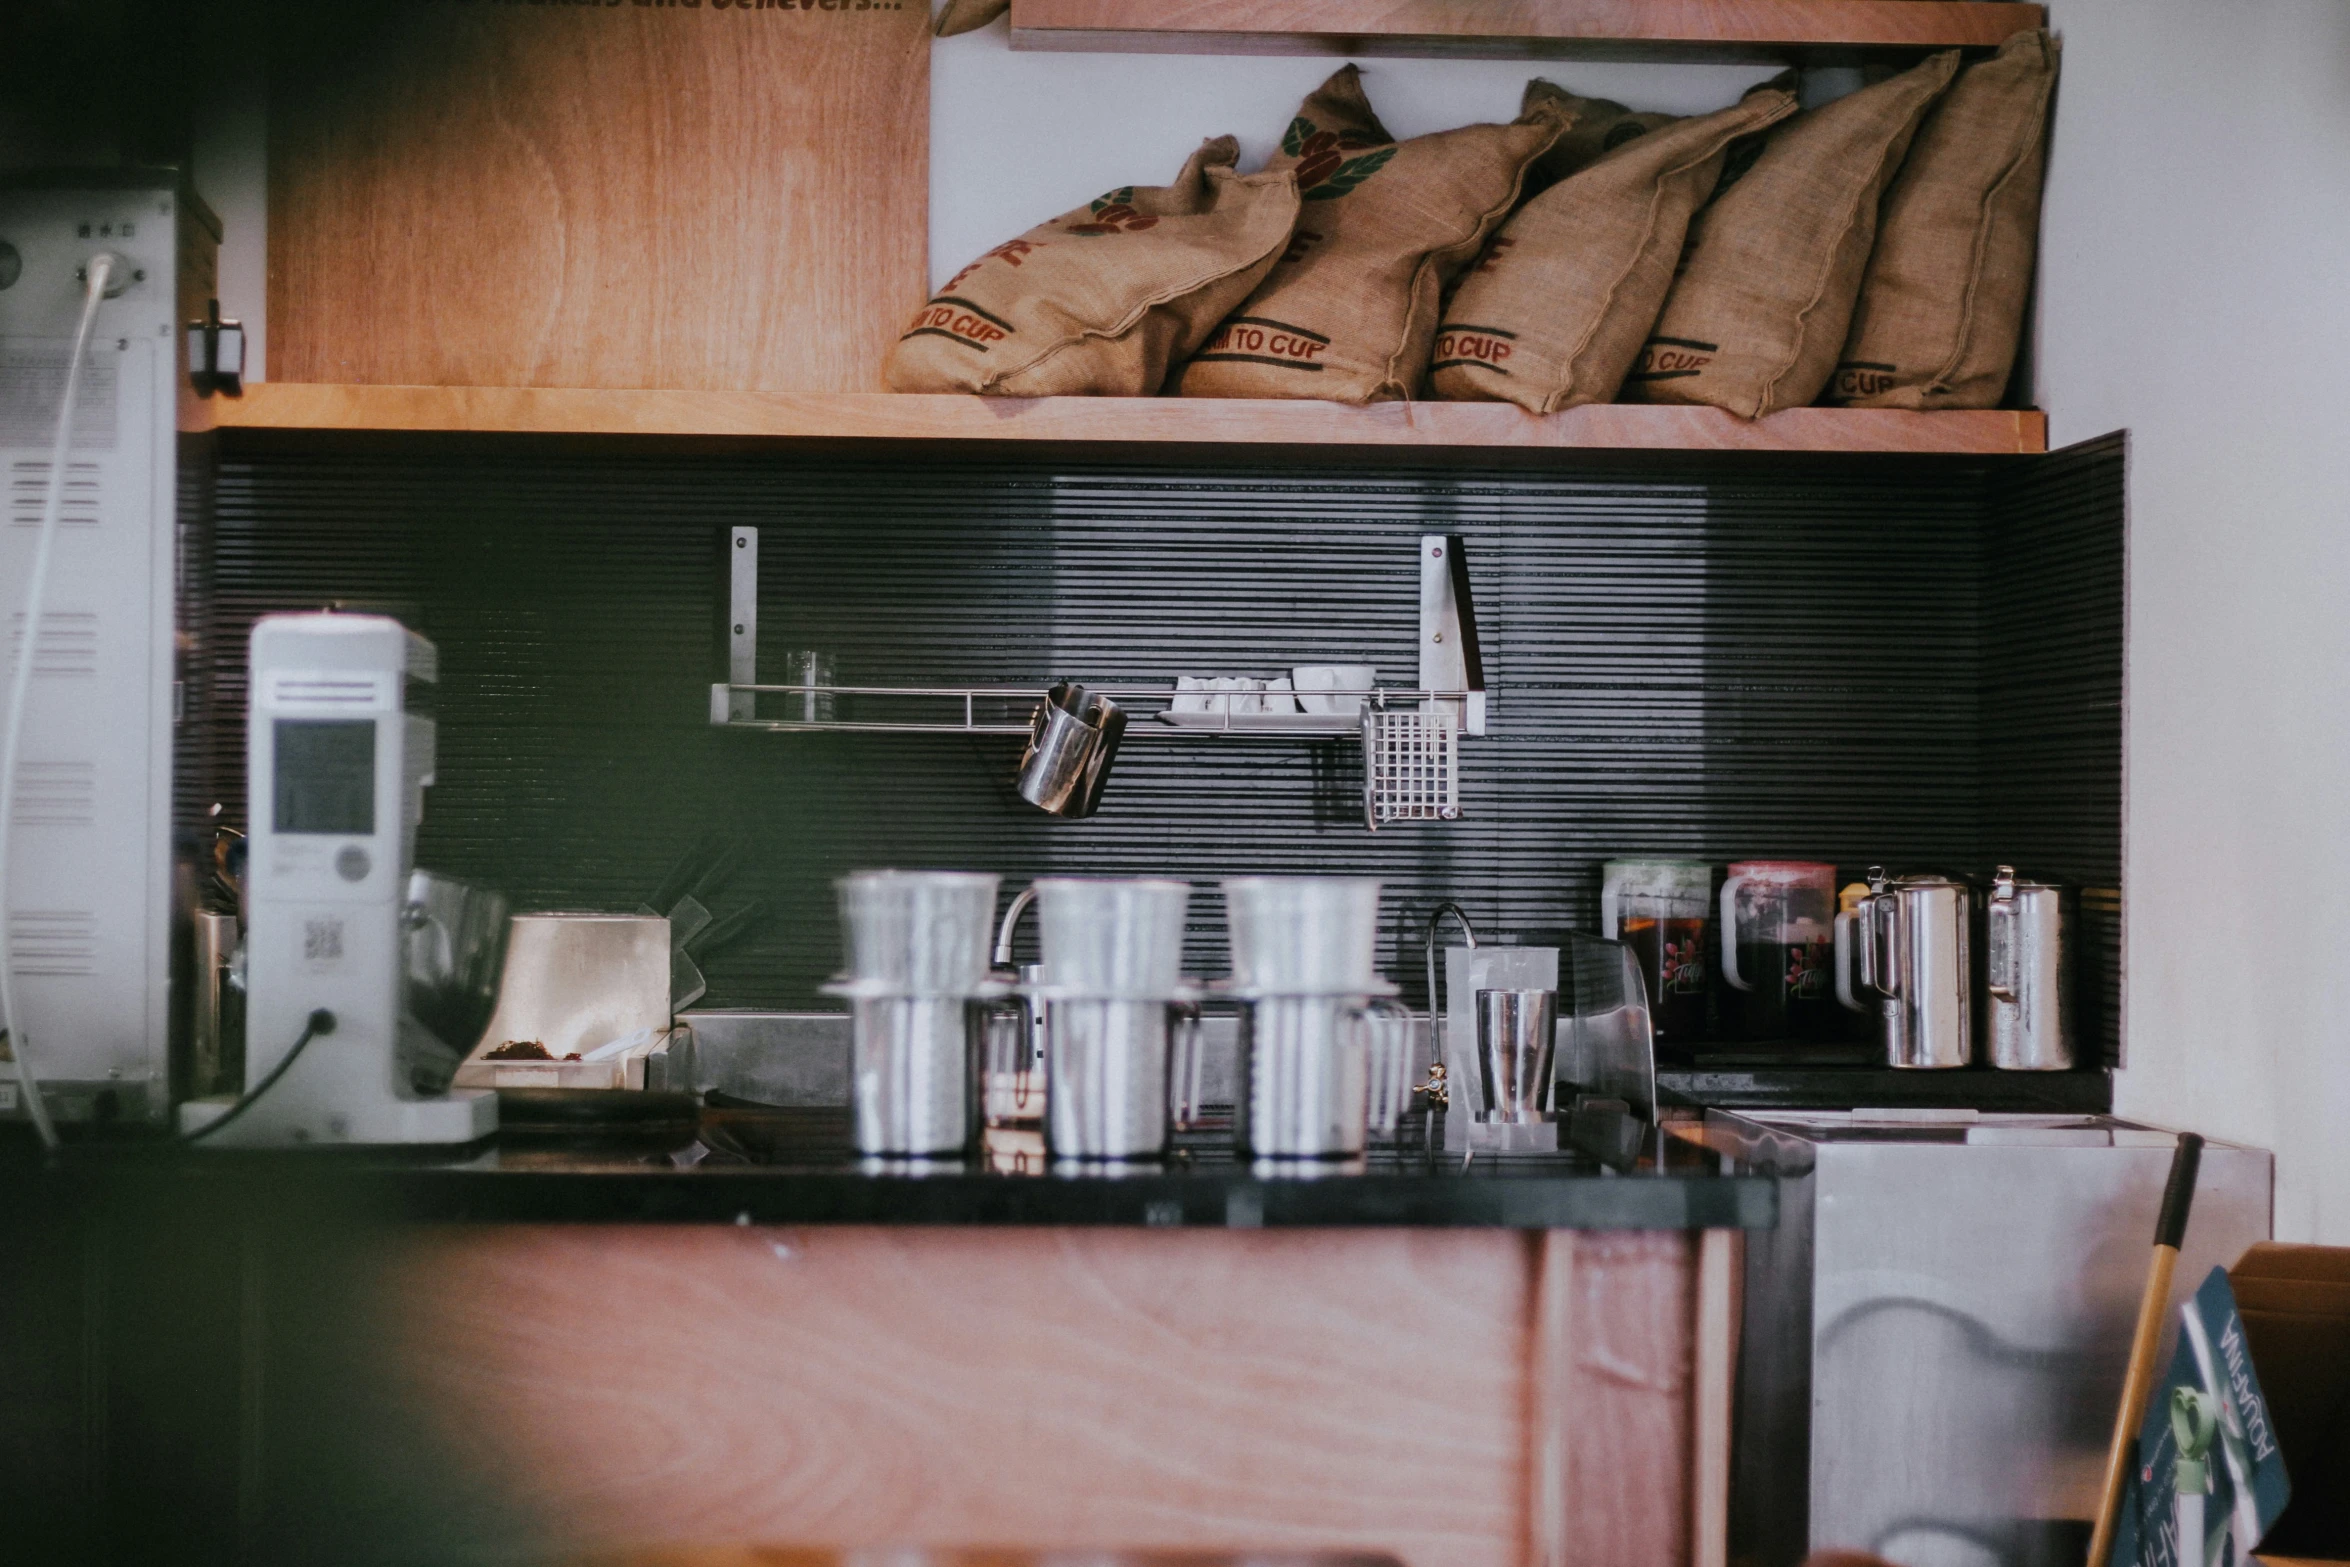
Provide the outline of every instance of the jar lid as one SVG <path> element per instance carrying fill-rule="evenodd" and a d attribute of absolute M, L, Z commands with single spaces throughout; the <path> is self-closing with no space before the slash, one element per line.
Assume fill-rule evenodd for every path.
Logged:
<path fill-rule="evenodd" d="M 1754 882 L 1793 885 L 1815 885 L 1832 891 L 1835 877 L 1835 865 L 1819 862 L 1783 861 L 1748 861 L 1730 863 L 1727 873 L 1733 877 L 1742 877 Z"/>
<path fill-rule="evenodd" d="M 1711 862 L 1667 859 L 1620 859 L 1604 862 L 1602 869 L 1604 887 L 1622 897 L 1672 898 L 1693 896 L 1704 898 L 1711 892 L 1713 869 Z"/>

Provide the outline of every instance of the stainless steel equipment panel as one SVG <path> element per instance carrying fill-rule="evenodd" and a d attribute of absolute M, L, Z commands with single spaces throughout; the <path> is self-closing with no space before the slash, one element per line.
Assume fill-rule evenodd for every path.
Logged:
<path fill-rule="evenodd" d="M 1715 1111 L 1707 1125 L 1782 1176 L 1780 1226 L 1748 1237 L 1733 1510 L 1733 1556 L 1777 1567 L 1829 1546 L 1871 1550 L 1905 1567 L 2020 1567 L 2082 1559 L 2173 1135 L 2108 1117 L 1803 1112 L 1735 1114 Z M 2208 1143 L 2177 1277 L 2180 1296 L 2270 1232 L 2272 1158 L 2266 1151 Z"/>

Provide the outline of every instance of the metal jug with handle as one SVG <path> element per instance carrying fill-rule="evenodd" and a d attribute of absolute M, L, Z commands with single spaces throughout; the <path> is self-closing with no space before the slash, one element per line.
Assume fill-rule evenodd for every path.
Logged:
<path fill-rule="evenodd" d="M 1970 888 L 1941 876 L 1887 877 L 1881 866 L 1869 868 L 1870 895 L 1835 919 L 1836 991 L 1840 1004 L 1856 1012 L 1877 1011 L 1887 1065 L 1905 1069 L 1946 1069 L 1968 1066 L 1972 1057 L 1972 1002 L 1969 931 Z"/>
<path fill-rule="evenodd" d="M 2017 879 L 2012 866 L 2000 865 L 1985 910 L 1987 1032 L 1991 1065 L 2002 1070 L 2054 1071 L 2074 1066 L 2069 947 L 2061 887 Z"/>
<path fill-rule="evenodd" d="M 1049 814 L 1079 820 L 1095 813 L 1126 723 L 1126 714 L 1116 704 L 1069 680 L 1053 684 L 1033 715 L 1029 742 L 1020 763 L 1015 785 L 1021 797 Z"/>

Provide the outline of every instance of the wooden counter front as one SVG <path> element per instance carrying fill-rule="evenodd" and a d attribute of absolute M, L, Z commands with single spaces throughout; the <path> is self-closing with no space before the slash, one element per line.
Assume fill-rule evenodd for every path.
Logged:
<path fill-rule="evenodd" d="M 1735 1232 L 1316 1231 L 471 1225 L 410 1228 L 374 1249 L 364 1289 L 390 1330 L 371 1373 L 396 1399 L 385 1416 L 494 1491 L 503 1542 L 559 1555 L 694 1544 L 885 1545 L 1388 1551 L 1415 1567 L 1649 1567 L 1723 1561 Z"/>

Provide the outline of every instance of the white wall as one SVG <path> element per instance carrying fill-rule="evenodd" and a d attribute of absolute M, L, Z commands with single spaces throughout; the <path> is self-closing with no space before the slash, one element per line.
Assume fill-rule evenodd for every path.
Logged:
<path fill-rule="evenodd" d="M 2127 1065 L 2117 1092 L 2122 1112 L 2275 1149 L 2279 1238 L 2350 1244 L 2350 378 L 2350 11 L 2334 0 L 2215 6 L 2204 0 L 2056 0 L 2065 58 L 2043 244 L 2039 392 L 2060 444 L 2125 427 L 2131 431 L 2127 804 Z"/>
<path fill-rule="evenodd" d="M 1011 51 L 1004 23 L 937 43 L 933 50 L 930 258 L 934 286 L 987 249 L 1118 185 L 1166 183 L 1203 138 L 1230 132 L 1241 141 L 1241 168 L 1253 169 L 1270 154 L 1302 98 L 1345 61 L 1337 58 L 1087 54 Z M 1550 62 L 1376 59 L 1363 62 L 1367 95 L 1389 129 L 1400 137 L 1515 116 L 1525 82 L 1539 74 L 1585 94 L 1618 98 L 1638 108 L 1687 113 L 1721 108 L 1773 70 L 1760 66 L 1655 66 Z"/>

